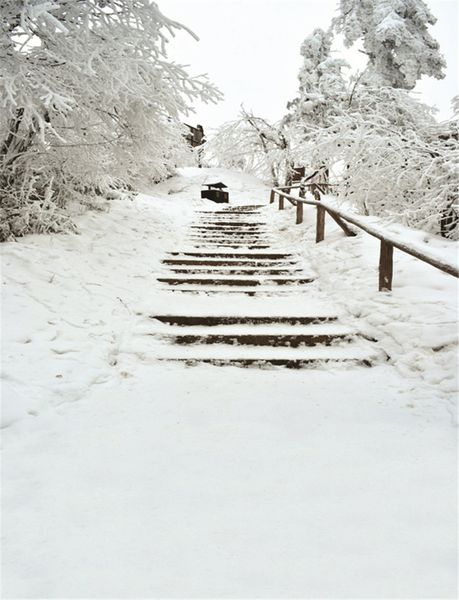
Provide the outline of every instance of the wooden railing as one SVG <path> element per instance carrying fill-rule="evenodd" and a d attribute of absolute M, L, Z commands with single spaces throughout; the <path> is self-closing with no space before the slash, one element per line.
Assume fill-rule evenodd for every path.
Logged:
<path fill-rule="evenodd" d="M 325 217 L 327 213 L 338 224 L 347 236 L 354 236 L 358 234 L 353 226 L 380 240 L 379 273 L 379 291 L 392 290 L 393 268 L 393 250 L 396 248 L 448 274 L 459 278 L 459 269 L 429 252 L 411 245 L 397 236 L 382 230 L 366 222 L 364 218 L 347 212 L 332 205 L 320 196 L 335 187 L 328 183 L 314 183 L 309 184 L 294 185 L 284 188 L 272 188 L 270 195 L 270 203 L 274 203 L 277 194 L 279 211 L 285 208 L 284 200 L 286 200 L 296 207 L 296 224 L 301 224 L 303 220 L 303 213 L 304 205 L 310 205 L 316 207 L 316 244 L 325 239 Z M 314 196 L 314 199 L 308 199 L 304 197 L 307 190 Z M 299 197 L 290 194 L 292 189 L 299 189 Z"/>

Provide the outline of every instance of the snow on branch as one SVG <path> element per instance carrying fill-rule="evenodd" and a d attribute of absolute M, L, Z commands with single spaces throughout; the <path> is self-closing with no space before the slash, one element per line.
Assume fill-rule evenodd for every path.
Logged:
<path fill-rule="evenodd" d="M 68 220 L 65 208 L 70 199 L 85 204 L 101 206 L 112 184 L 132 188 L 144 181 L 157 181 L 169 175 L 180 160 L 188 153 L 180 118 L 190 112 L 194 101 L 214 102 L 221 99 L 221 93 L 203 76 L 192 76 L 185 67 L 167 59 L 167 44 L 178 31 L 183 30 L 194 36 L 187 28 L 163 15 L 156 4 L 146 0 L 123 2 L 116 0 L 27 0 L 5 0 L 2 4 L 2 23 L 0 27 L 0 62 L 2 69 L 0 85 L 0 186 L 3 196 L 0 239 L 40 229 L 41 220 L 49 214 L 49 230 L 60 229 Z"/>

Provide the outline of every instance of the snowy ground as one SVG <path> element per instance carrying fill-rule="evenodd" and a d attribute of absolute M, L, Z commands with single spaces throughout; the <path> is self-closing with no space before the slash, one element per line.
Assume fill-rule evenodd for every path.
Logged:
<path fill-rule="evenodd" d="M 163 252 L 180 248 L 203 181 L 217 178 L 228 184 L 233 202 L 266 203 L 269 194 L 258 181 L 248 176 L 219 170 L 184 169 L 182 174 L 131 202 L 113 201 L 110 213 L 85 215 L 79 219 L 81 235 L 32 236 L 3 246 L 2 328 L 3 332 L 3 598 L 232 598 L 456 598 L 457 433 L 455 411 L 457 340 L 457 281 L 407 256 L 396 254 L 393 294 L 377 293 L 377 241 L 365 236 L 346 238 L 327 221 L 327 243 L 313 245 L 312 212 L 306 211 L 306 224 L 295 227 L 292 207 L 280 213 L 273 207 L 266 208 L 280 246 L 295 248 L 321 279 L 314 289 L 314 302 L 337 304 L 349 324 L 376 338 L 391 360 L 372 369 L 323 369 L 299 371 L 159 365 L 132 351 L 146 315 L 170 301 L 157 291 L 156 277 Z M 454 246 L 439 241 L 448 255 Z"/>

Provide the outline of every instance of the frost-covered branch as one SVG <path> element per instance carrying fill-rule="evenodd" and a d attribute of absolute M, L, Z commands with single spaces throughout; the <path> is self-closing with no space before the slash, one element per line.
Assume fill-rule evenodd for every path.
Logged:
<path fill-rule="evenodd" d="M 53 0 L 5 0 L 1 6 L 0 41 L 0 185 L 2 197 L 0 240 L 39 228 L 35 214 L 49 215 L 49 228 L 61 229 L 61 223 L 67 220 L 64 209 L 69 200 L 98 205 L 112 185 L 134 187 L 145 181 L 157 181 L 167 176 L 188 152 L 180 119 L 188 114 L 194 100 L 217 101 L 222 95 L 204 76 L 191 76 L 186 68 L 169 60 L 167 50 L 170 39 L 181 30 L 191 33 L 187 28 L 165 17 L 156 5 L 148 0 L 132 0 L 125 2 L 114 0 Z"/>
<path fill-rule="evenodd" d="M 207 144 L 205 150 L 208 161 L 230 168 L 236 168 L 253 173 L 269 181 L 274 185 L 285 183 L 288 179 L 296 157 L 295 153 L 291 145 L 291 137 L 285 120 L 272 124 L 262 117 L 256 116 L 242 108 L 240 117 L 235 121 L 224 124 Z"/>

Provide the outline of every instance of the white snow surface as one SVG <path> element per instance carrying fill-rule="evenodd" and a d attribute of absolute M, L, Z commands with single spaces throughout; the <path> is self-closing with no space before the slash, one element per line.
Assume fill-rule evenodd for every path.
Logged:
<path fill-rule="evenodd" d="M 396 252 L 393 293 L 377 292 L 378 241 L 364 234 L 349 239 L 328 219 L 325 242 L 314 244 L 314 209 L 305 209 L 305 224 L 296 227 L 293 206 L 280 211 L 268 205 L 269 189 L 251 176 L 226 170 L 190 168 L 132 200 L 114 200 L 108 213 L 88 213 L 78 218 L 80 234 L 31 236 L 2 245 L 2 299 L 3 547 L 2 595 L 6 598 L 455 598 L 457 593 L 457 419 L 457 280 L 404 254 Z M 164 330 L 150 316 L 173 314 L 340 316 L 340 326 L 377 339 L 374 350 L 390 357 L 371 368 L 322 365 L 312 370 L 194 366 L 156 361 L 150 330 Z M 270 294 L 258 297 L 169 293 L 155 279 L 167 271 L 160 261 L 168 251 L 182 251 L 194 210 L 221 210 L 221 206 L 199 199 L 201 183 L 214 180 L 228 184 L 232 204 L 261 204 L 277 247 L 298 255 L 306 272 L 315 272 L 317 280 L 292 298 Z M 450 257 L 454 242 L 433 241 Z M 317 330 L 339 329 L 331 323 L 317 326 Z"/>

